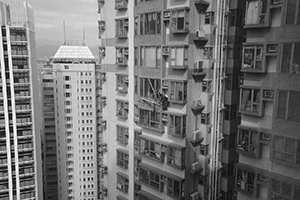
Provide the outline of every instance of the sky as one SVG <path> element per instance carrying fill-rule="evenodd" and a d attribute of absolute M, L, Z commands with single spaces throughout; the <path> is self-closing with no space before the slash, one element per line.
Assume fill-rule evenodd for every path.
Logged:
<path fill-rule="evenodd" d="M 83 25 L 85 28 L 85 38 L 86 44 L 90 46 L 96 46 L 99 42 L 97 31 L 97 20 L 99 19 L 99 15 L 97 12 L 97 0 L 24 0 L 32 5 L 34 9 L 35 21 L 36 36 L 36 40 L 43 39 L 47 39 L 60 41 L 64 41 L 63 22 L 65 20 L 66 34 L 66 38 L 69 40 L 83 40 Z"/>

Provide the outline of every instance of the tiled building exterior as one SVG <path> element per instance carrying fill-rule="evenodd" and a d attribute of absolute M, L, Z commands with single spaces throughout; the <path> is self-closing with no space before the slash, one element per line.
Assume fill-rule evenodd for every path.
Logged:
<path fill-rule="evenodd" d="M 13 1 L 0 1 L 1 24 L 0 39 L 0 46 L 1 68 L 0 77 L 1 81 L 0 102 L 0 199 L 4 200 L 23 199 L 43 199 L 42 183 L 40 126 L 40 122 L 38 98 L 38 72 L 36 64 L 35 33 L 34 29 L 33 8 L 27 3 L 23 1 L 15 0 Z"/>
<path fill-rule="evenodd" d="M 233 199 L 235 185 L 236 139 L 237 127 L 240 121 L 238 114 L 239 92 L 239 77 L 242 60 L 241 53 L 244 39 L 243 20 L 244 1 L 222 1 L 176 0 L 128 1 L 124 0 L 108 1 L 98 1 L 100 46 L 99 46 L 102 92 L 102 124 L 101 135 L 104 142 L 99 147 L 99 153 L 102 157 L 101 174 L 102 180 L 98 199 L 202 199 Z"/>

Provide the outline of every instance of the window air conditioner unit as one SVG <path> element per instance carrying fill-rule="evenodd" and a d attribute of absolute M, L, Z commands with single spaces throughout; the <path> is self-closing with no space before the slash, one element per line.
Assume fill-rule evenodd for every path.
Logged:
<path fill-rule="evenodd" d="M 165 19 L 169 19 L 171 16 L 171 11 L 164 11 L 163 14 L 163 18 Z"/>
<path fill-rule="evenodd" d="M 204 30 L 200 29 L 202 30 L 197 30 L 196 32 L 196 36 L 200 38 L 203 37 L 201 38 L 205 37 L 205 33 Z"/>
<path fill-rule="evenodd" d="M 266 133 L 262 133 L 261 138 L 263 140 L 265 140 L 270 141 L 271 139 L 271 135 Z"/>
<path fill-rule="evenodd" d="M 196 171 L 200 169 L 200 167 L 201 167 L 199 162 L 198 161 L 191 164 L 191 169 L 194 171 Z"/>
<path fill-rule="evenodd" d="M 200 130 L 197 130 L 193 131 L 193 140 L 198 140 L 199 139 L 201 135 L 201 131 Z"/>
<path fill-rule="evenodd" d="M 279 4 L 282 3 L 282 0 L 273 0 L 273 5 Z"/>
<path fill-rule="evenodd" d="M 196 62 L 195 60 L 194 67 L 194 72 L 196 73 L 204 71 L 203 70 L 203 61 L 201 61 L 197 60 Z"/>
<path fill-rule="evenodd" d="M 273 99 L 274 97 L 274 91 L 272 90 L 264 90 L 263 92 L 263 96 L 264 98 L 268 98 Z"/>
<path fill-rule="evenodd" d="M 278 51 L 278 45 L 276 44 L 271 44 L 273 45 L 268 45 L 268 53 L 277 53 Z"/>
<path fill-rule="evenodd" d="M 258 178 L 259 180 L 264 182 L 268 182 L 268 178 L 269 179 L 267 176 L 260 174 L 259 174 Z"/>
<path fill-rule="evenodd" d="M 190 200 L 199 200 L 200 196 L 198 192 L 195 192 L 190 195 Z"/>
<path fill-rule="evenodd" d="M 164 54 L 168 54 L 170 50 L 170 47 L 168 46 L 163 46 L 163 52 Z"/>

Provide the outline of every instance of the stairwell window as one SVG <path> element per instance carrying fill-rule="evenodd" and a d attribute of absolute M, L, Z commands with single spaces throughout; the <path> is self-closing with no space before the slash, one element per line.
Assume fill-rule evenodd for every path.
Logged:
<path fill-rule="evenodd" d="M 300 43 L 284 43 L 286 44 L 282 44 L 282 48 L 281 69 L 281 73 L 293 74 L 297 74 L 300 75 L 300 56 L 299 58 L 300 50 Z"/>
<path fill-rule="evenodd" d="M 280 161 L 292 164 L 299 164 L 300 162 L 300 141 L 292 138 L 288 138 L 280 136 L 274 136 L 273 154 L 273 158 L 278 161 Z"/>
<path fill-rule="evenodd" d="M 214 24 L 214 15 L 215 13 L 211 11 L 210 12 L 206 12 L 205 15 L 205 24 Z"/>
<path fill-rule="evenodd" d="M 169 133 L 174 136 L 183 137 L 186 135 L 186 115 L 182 116 L 171 114 L 170 113 L 169 129 Z"/>

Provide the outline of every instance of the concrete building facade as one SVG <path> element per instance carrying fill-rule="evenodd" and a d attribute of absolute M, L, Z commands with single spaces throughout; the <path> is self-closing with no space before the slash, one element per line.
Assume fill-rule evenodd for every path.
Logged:
<path fill-rule="evenodd" d="M 21 199 L 42 199 L 42 176 L 41 161 L 40 120 L 38 98 L 38 76 L 36 62 L 35 35 L 34 28 L 33 8 L 27 3 L 23 1 L 14 0 L 10 1 L 0 1 L 0 7 L 1 19 L 0 44 L 1 67 L 0 120 L 0 199 L 6 200 Z"/>

